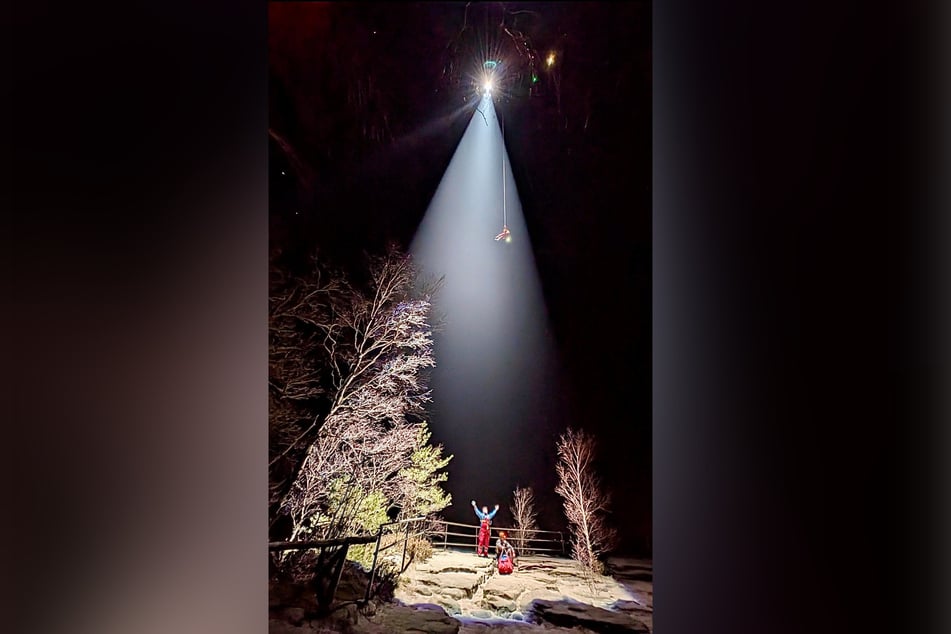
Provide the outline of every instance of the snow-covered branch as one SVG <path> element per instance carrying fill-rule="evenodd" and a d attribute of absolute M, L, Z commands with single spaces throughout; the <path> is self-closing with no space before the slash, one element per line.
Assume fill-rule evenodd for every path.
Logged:
<path fill-rule="evenodd" d="M 605 523 L 605 516 L 610 500 L 595 473 L 593 464 L 595 444 L 594 436 L 580 430 L 568 429 L 559 439 L 557 446 L 558 461 L 556 467 L 559 482 L 555 490 L 563 499 L 564 511 L 571 528 L 573 557 L 589 569 L 600 572 L 602 567 L 600 557 L 614 547 L 616 539 L 616 531 Z"/>

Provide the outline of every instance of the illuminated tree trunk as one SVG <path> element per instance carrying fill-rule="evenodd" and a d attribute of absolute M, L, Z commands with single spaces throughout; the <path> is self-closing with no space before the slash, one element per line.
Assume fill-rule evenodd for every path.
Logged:
<path fill-rule="evenodd" d="M 617 532 L 605 523 L 605 515 L 610 500 L 593 470 L 595 438 L 583 431 L 568 429 L 559 439 L 557 446 L 558 463 L 555 468 L 560 481 L 555 491 L 564 499 L 564 510 L 571 529 L 573 557 L 587 568 L 595 572 L 601 572 L 603 568 L 600 557 L 614 547 Z"/>

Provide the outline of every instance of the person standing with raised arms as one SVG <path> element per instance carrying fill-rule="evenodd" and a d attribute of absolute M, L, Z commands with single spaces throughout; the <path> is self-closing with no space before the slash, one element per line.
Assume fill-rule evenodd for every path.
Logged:
<path fill-rule="evenodd" d="M 487 506 L 482 506 L 481 512 L 473 499 L 471 504 L 475 513 L 480 521 L 480 525 L 477 540 L 477 555 L 489 558 L 490 531 L 491 521 L 499 509 L 499 505 L 496 504 L 493 511 L 489 512 Z"/>

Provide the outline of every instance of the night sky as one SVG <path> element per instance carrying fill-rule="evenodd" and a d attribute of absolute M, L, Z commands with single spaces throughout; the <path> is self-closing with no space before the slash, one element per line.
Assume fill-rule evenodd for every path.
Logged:
<path fill-rule="evenodd" d="M 504 119 L 506 145 L 531 241 L 560 369 L 547 394 L 558 406 L 536 422 L 538 432 L 510 439 L 540 469 L 531 486 L 535 486 L 543 528 L 562 528 L 552 465 L 556 436 L 569 424 L 595 433 L 599 440 L 599 472 L 614 497 L 612 520 L 628 550 L 648 548 L 651 532 L 651 79 L 650 3 L 493 3 L 466 5 L 462 3 L 282 3 L 269 5 L 270 243 L 288 254 L 303 254 L 316 248 L 343 267 L 355 266 L 364 250 L 379 251 L 391 239 L 408 247 L 473 112 L 473 92 L 468 75 L 479 70 L 479 44 L 489 43 L 524 73 L 495 104 Z M 453 480 L 453 466 L 485 458 L 480 447 L 458 441 L 434 419 L 433 438 L 455 456 L 447 486 L 455 500 L 445 517 L 470 522 L 469 498 L 501 503 L 503 525 L 514 483 L 499 469 L 477 486 Z M 530 83 L 529 51 L 534 52 L 538 82 Z M 554 50 L 556 62 L 548 69 L 544 60 Z"/>

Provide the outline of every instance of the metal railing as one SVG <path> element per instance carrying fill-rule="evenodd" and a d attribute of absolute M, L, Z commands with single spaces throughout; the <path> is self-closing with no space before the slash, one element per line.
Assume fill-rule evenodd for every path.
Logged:
<path fill-rule="evenodd" d="M 371 567 L 371 572 L 364 598 L 364 604 L 369 600 L 374 581 L 376 576 L 378 557 L 380 553 L 398 545 L 402 545 L 401 561 L 399 569 L 401 574 L 405 569 L 407 546 L 411 536 L 410 528 L 414 524 L 424 521 L 426 518 L 423 516 L 414 518 L 394 521 L 381 525 L 378 533 L 375 550 Z M 396 540 L 385 546 L 381 547 L 382 539 L 385 527 L 395 526 L 400 524 L 405 524 L 405 530 L 402 539 Z M 414 531 L 413 536 L 418 535 Z"/>
<path fill-rule="evenodd" d="M 317 561 L 314 566 L 314 590 L 319 612 L 326 613 L 330 611 L 334 596 L 342 574 L 348 552 L 351 545 L 369 544 L 379 540 L 379 535 L 355 536 L 326 540 L 309 540 L 294 542 L 269 542 L 268 547 L 269 551 L 292 551 L 317 550 Z"/>
<path fill-rule="evenodd" d="M 424 537 L 429 539 L 434 548 L 475 548 L 479 525 L 453 522 L 442 520 L 431 520 L 427 527 L 420 525 L 429 518 L 418 517 L 385 523 L 380 526 L 375 535 L 355 536 L 326 540 L 313 540 L 290 542 L 268 542 L 269 551 L 317 550 L 318 554 L 316 569 L 316 598 L 320 609 L 329 611 L 339 582 L 350 546 L 376 543 L 370 571 L 370 576 L 362 602 L 369 601 L 377 574 L 380 554 L 401 546 L 399 573 L 405 571 L 407 547 L 412 537 Z M 501 531 L 507 532 L 519 555 L 537 554 L 541 553 L 563 555 L 568 553 L 563 533 L 559 531 L 547 531 L 538 529 L 526 531 L 516 528 L 492 526 L 493 538 Z M 398 536 L 392 541 L 383 546 L 384 536 Z M 450 526 L 465 530 L 450 530 Z M 393 528 L 402 525 L 406 528 Z"/>
<path fill-rule="evenodd" d="M 412 525 L 427 518 L 419 517 L 386 523 L 380 526 L 375 535 L 355 536 L 326 540 L 317 540 L 269 542 L 268 547 L 269 551 L 286 551 L 317 550 L 318 558 L 315 568 L 316 578 L 316 588 L 315 592 L 318 605 L 321 610 L 329 611 L 341 577 L 347 554 L 351 545 L 376 544 L 369 580 L 362 603 L 368 603 L 376 576 L 378 557 L 380 553 L 396 546 L 402 545 L 400 572 L 404 570 L 407 545 L 411 536 L 416 536 L 410 530 Z M 390 528 L 404 523 L 406 527 L 402 538 L 381 547 L 384 536 L 396 533 Z"/>
<path fill-rule="evenodd" d="M 501 531 L 505 531 L 509 535 L 509 540 L 520 554 L 541 553 L 566 555 L 567 547 L 563 533 L 559 531 L 549 531 L 537 529 L 527 531 L 517 528 L 492 526 L 492 539 L 496 538 Z M 433 523 L 439 526 L 429 532 L 434 548 L 440 546 L 445 550 L 451 548 L 476 548 L 479 524 L 468 524 L 441 520 L 437 520 Z M 450 526 L 467 530 L 450 530 Z M 495 547 L 490 543 L 490 549 Z"/>

